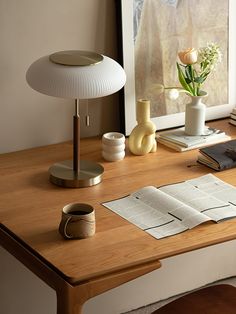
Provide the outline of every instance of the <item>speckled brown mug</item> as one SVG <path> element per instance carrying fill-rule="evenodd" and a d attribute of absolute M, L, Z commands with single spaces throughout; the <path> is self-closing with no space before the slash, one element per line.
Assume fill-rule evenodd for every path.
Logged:
<path fill-rule="evenodd" d="M 59 231 L 62 236 L 67 239 L 85 238 L 93 236 L 95 233 L 95 214 L 94 209 L 91 205 L 82 203 L 72 203 L 65 206 L 62 210 L 62 216 L 61 221 L 59 227 Z"/>

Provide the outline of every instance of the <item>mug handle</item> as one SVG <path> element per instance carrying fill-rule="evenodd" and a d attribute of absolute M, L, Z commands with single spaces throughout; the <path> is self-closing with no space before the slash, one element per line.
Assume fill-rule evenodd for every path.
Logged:
<path fill-rule="evenodd" d="M 70 239 L 74 237 L 72 236 L 67 234 L 67 228 L 68 224 L 72 217 L 68 217 L 66 221 L 63 223 L 62 227 L 63 235 L 68 239 Z"/>

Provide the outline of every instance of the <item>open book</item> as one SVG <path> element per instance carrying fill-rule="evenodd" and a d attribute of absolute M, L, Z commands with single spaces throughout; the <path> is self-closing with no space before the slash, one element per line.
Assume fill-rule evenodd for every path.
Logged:
<path fill-rule="evenodd" d="M 236 189 L 233 185 L 228 184 L 211 174 L 209 174 L 179 183 L 166 185 L 158 188 L 151 186 L 144 187 L 128 196 L 102 204 L 156 238 L 159 239 L 185 231 L 205 222 L 210 221 L 218 222 L 225 219 L 236 217 Z"/>

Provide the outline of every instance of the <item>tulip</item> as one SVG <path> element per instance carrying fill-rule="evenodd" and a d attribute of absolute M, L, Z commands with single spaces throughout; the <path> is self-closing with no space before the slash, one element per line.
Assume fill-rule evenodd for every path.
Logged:
<path fill-rule="evenodd" d="M 179 52 L 178 55 L 181 62 L 186 65 L 190 65 L 196 63 L 197 61 L 198 54 L 196 49 L 194 48 L 189 48 L 187 49 Z"/>

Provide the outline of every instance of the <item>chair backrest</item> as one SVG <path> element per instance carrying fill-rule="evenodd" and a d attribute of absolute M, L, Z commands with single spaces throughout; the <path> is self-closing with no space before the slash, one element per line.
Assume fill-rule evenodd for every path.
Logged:
<path fill-rule="evenodd" d="M 220 284 L 218 285 L 210 286 L 193 292 L 185 295 L 167 304 L 161 308 L 153 312 L 152 314 L 208 314 L 236 314 L 236 287 L 230 285 L 224 284 Z"/>

